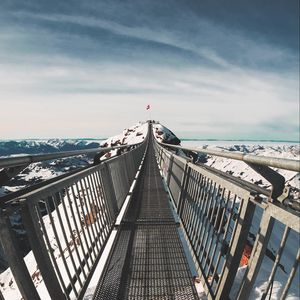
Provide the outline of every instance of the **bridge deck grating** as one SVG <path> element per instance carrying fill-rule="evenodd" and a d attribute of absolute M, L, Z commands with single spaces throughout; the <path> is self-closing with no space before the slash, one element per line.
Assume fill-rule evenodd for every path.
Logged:
<path fill-rule="evenodd" d="M 174 220 L 168 197 L 163 185 L 154 154 L 154 150 L 150 139 L 149 148 L 139 183 L 136 188 L 124 220 L 121 224 L 117 240 L 105 269 L 104 275 L 99 282 L 94 295 L 94 300 L 125 299 L 136 300 L 140 299 L 165 300 L 173 299 L 180 300 L 198 299 L 197 294 L 179 236 L 178 227 Z"/>

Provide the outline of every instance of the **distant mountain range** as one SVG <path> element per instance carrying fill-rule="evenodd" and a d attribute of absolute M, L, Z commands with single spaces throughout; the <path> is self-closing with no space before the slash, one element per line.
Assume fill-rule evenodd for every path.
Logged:
<path fill-rule="evenodd" d="M 299 141 L 291 140 L 281 140 L 263 139 L 226 139 L 204 138 L 181 138 L 182 141 L 216 141 L 240 142 L 263 142 L 282 143 L 292 143 L 299 144 Z"/>
<path fill-rule="evenodd" d="M 75 140 L 53 139 L 47 140 L 17 140 L 3 141 L 5 140 L 0 141 L 0 156 L 5 156 L 25 154 L 30 154 L 51 153 L 63 151 L 81 150 L 86 149 L 96 148 L 100 146 L 101 140 L 87 140 L 79 139 Z"/>
<path fill-rule="evenodd" d="M 141 128 L 139 124 L 126 130 L 121 134 L 104 140 L 88 139 L 54 139 L 44 140 L 40 139 L 36 140 L 12 140 L 8 141 L 0 140 L 0 156 L 15 156 L 29 154 L 53 153 L 63 151 L 68 151 L 98 148 L 103 144 L 110 146 L 118 141 L 131 144 L 137 142 L 140 137 Z M 8 186 L 0 188 L 0 196 L 9 191 L 13 191 L 30 184 L 39 182 L 73 170 L 77 168 L 86 166 L 93 162 L 93 155 L 86 156 L 82 155 L 80 156 L 43 162 L 32 164 L 21 173 L 11 180 Z M 272 146 L 258 145 L 253 146 L 253 142 L 248 144 L 243 141 L 235 141 L 231 143 L 227 140 L 226 145 L 222 145 L 222 140 L 218 146 L 218 141 L 211 139 L 212 144 L 221 150 L 237 151 L 259 155 L 263 155 L 294 159 L 299 157 L 300 148 L 299 145 L 292 145 L 278 144 L 274 143 Z M 163 138 L 167 141 L 169 137 L 173 138 L 167 142 L 175 142 L 177 145 L 180 141 L 174 134 L 160 124 L 155 133 L 159 138 Z M 230 171 L 229 168 L 237 163 L 231 160 L 226 163 L 226 170 L 215 162 L 224 160 L 216 158 L 210 161 L 215 167 L 226 172 Z M 204 144 L 202 142 L 207 140 L 197 139 L 186 139 L 182 140 L 182 145 L 189 145 L 190 140 L 193 146 L 197 146 L 199 140 L 199 146 Z M 164 135 L 157 135 L 158 130 Z M 205 144 L 210 145 L 209 140 Z"/>
<path fill-rule="evenodd" d="M 60 152 L 65 151 L 83 150 L 86 149 L 99 148 L 100 146 L 109 147 L 116 145 L 120 145 L 133 144 L 141 142 L 145 136 L 147 131 L 147 123 L 139 123 L 127 129 L 126 129 L 120 134 L 109 138 L 105 140 L 97 139 L 50 139 L 6 140 L 0 140 L 0 156 L 16 156 L 29 154 L 29 155 Z M 16 191 L 28 186 L 74 170 L 88 165 L 93 163 L 94 154 L 83 155 L 50 161 L 46 161 L 37 163 L 33 163 L 12 179 L 4 186 L 0 187 L 0 197 L 10 192 Z M 112 151 L 109 157 L 111 157 L 116 154 Z"/>
<path fill-rule="evenodd" d="M 80 150 L 100 147 L 101 145 L 110 146 L 117 144 L 132 144 L 141 142 L 145 138 L 148 126 L 147 124 L 141 123 L 124 130 L 121 134 L 111 137 L 105 140 L 81 139 L 18 140 L 0 141 L 0 156 L 14 156 L 26 154 L 52 153 L 62 151 Z M 176 144 L 180 143 L 184 146 L 192 145 L 195 147 L 218 150 L 223 150 L 248 153 L 254 155 L 261 155 L 278 157 L 292 159 L 299 159 L 300 149 L 299 145 L 276 144 L 268 145 L 261 143 L 248 143 L 245 141 L 226 141 L 225 144 L 217 140 L 204 140 L 188 139 L 180 141 L 170 130 L 160 124 L 155 124 L 153 128 L 153 132 L 157 140 L 164 142 Z M 39 182 L 71 171 L 79 167 L 84 167 L 93 162 L 93 155 L 87 156 L 81 155 L 74 157 L 54 160 L 31 164 L 13 179 L 5 186 L 0 188 L 0 197 L 9 192 L 16 191 L 28 186 Z M 243 162 L 228 159 L 220 157 L 215 157 L 199 154 L 198 161 L 212 167 L 263 187 L 270 187 L 268 182 Z M 12 221 L 22 250 L 29 259 L 33 257 L 31 252 L 27 254 L 30 248 L 26 236 L 26 232 L 20 229 L 22 225 L 20 216 L 17 213 Z M 12 290 L 14 291 L 14 299 L 20 298 L 16 287 L 9 269 L 0 274 L 0 288 L 4 294 Z M 287 182 L 293 187 L 293 193 L 292 197 L 299 202 L 299 190 L 300 176 L 296 172 L 280 170 L 280 173 L 285 177 Z M 7 264 L 0 245 L 0 273 L 6 269 Z M 30 268 L 32 273 L 35 269 L 37 264 L 33 263 Z M 179 155 L 188 155 L 190 153 L 178 152 Z M 113 156 L 115 152 L 111 151 L 109 157 Z M 192 140 L 193 143 L 186 143 Z M 196 141 L 205 141 L 205 143 L 201 142 Z"/>

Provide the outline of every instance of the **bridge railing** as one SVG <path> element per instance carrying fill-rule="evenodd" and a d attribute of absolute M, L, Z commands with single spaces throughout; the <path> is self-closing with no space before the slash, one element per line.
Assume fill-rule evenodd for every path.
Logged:
<path fill-rule="evenodd" d="M 282 204 L 268 201 L 272 192 L 222 172 L 206 166 L 193 164 L 190 160 L 180 157 L 169 151 L 156 142 L 154 146 L 156 151 L 156 157 L 178 215 L 181 221 L 190 250 L 202 283 L 209 299 L 247 299 L 256 287 L 263 286 L 265 291 L 261 295 L 263 299 L 271 293 L 274 285 L 280 285 L 280 293 L 276 296 L 283 300 L 289 292 L 299 297 L 298 285 L 300 252 L 299 247 L 300 229 L 299 214 L 286 208 Z"/>
<path fill-rule="evenodd" d="M 103 251 L 114 225 L 117 216 L 133 181 L 145 151 L 147 142 L 145 141 L 134 149 L 126 153 L 102 163 L 76 173 L 44 186 L 10 201 L 5 208 L 0 209 L 0 240 L 13 275 L 23 299 L 31 300 L 40 299 L 45 299 L 44 292 L 51 299 L 78 299 L 82 298 L 93 271 Z M 24 259 L 15 234 L 18 230 L 25 230 L 32 250 Z M 14 218 L 21 218 L 24 228 L 14 229 Z M 45 288 L 36 289 L 37 284 Z"/>
<path fill-rule="evenodd" d="M 104 147 L 88 149 L 81 150 L 67 151 L 63 151 L 52 153 L 46 153 L 30 155 L 25 155 L 5 157 L 0 157 L 0 187 L 8 182 L 19 173 L 26 169 L 29 165 L 33 163 L 46 161 L 59 159 L 68 158 L 81 155 L 94 155 L 94 163 L 99 163 L 101 156 L 108 152 L 112 150 L 120 151 L 127 151 L 135 147 L 141 143 L 130 145 L 125 145 L 109 147 Z M 0 205 L 4 204 L 1 201 Z M 9 196 L 5 198 L 10 198 Z"/>
<path fill-rule="evenodd" d="M 74 156 L 90 154 L 99 153 L 103 153 L 118 149 L 123 149 L 128 148 L 132 146 L 136 146 L 137 144 L 133 145 L 124 145 L 111 147 L 97 148 L 86 149 L 82 150 L 66 151 L 52 153 L 48 153 L 29 155 L 25 155 L 6 157 L 0 157 L 0 168 L 8 168 L 26 165 L 33 163 L 57 159 L 70 157 Z"/>

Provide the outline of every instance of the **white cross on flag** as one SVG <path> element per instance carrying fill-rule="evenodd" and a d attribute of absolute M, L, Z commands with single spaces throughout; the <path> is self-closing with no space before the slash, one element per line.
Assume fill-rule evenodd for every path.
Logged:
<path fill-rule="evenodd" d="M 146 107 L 146 110 L 149 110 L 150 109 L 150 105 L 149 103 Z"/>

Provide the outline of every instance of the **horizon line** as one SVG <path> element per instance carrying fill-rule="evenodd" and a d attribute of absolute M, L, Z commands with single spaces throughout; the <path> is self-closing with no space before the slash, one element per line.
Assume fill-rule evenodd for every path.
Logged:
<path fill-rule="evenodd" d="M 299 143 L 300 145 L 300 141 L 298 140 L 277 139 L 249 139 L 243 138 L 239 139 L 235 139 L 207 138 L 186 138 L 182 137 L 178 139 L 182 140 L 180 141 L 228 141 L 233 142 L 237 141 L 242 142 L 280 142 Z M 69 138 L 68 137 L 64 138 L 49 138 L 45 137 L 47 138 L 16 138 L 10 139 L 8 138 L 0 139 L 0 141 L 26 141 L 33 140 L 31 141 L 38 140 L 105 140 L 109 138 L 107 137 L 91 138 L 87 137 Z"/>

